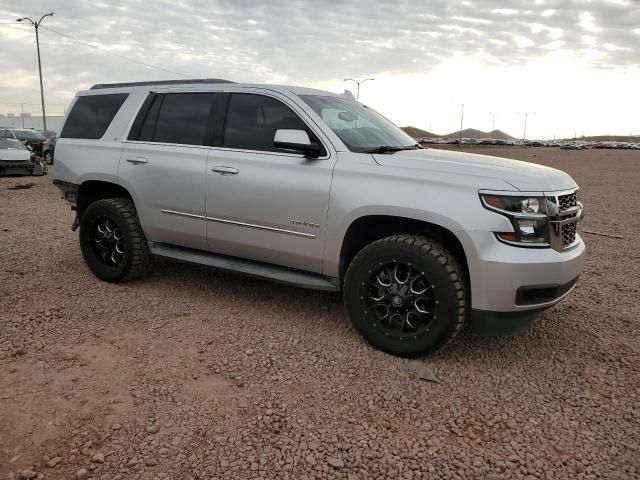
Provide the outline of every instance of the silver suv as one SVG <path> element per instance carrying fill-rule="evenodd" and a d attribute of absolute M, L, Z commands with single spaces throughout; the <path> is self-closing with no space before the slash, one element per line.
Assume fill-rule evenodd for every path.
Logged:
<path fill-rule="evenodd" d="M 239 84 L 214 79 L 99 85 L 78 93 L 69 109 L 56 149 L 55 183 L 78 214 L 73 228 L 80 226 L 80 244 L 85 261 L 96 276 L 108 282 L 127 281 L 144 275 L 151 255 L 204 265 L 308 288 L 341 292 L 353 324 L 373 346 L 400 356 L 419 356 L 436 350 L 453 338 L 468 320 L 475 331 L 486 334 L 507 333 L 526 326 L 538 312 L 557 303 L 572 290 L 584 266 L 585 246 L 575 229 L 583 210 L 576 197 L 578 188 L 570 176 L 552 168 L 500 158 L 421 148 L 412 138 L 375 111 L 347 96 L 299 87 Z"/>

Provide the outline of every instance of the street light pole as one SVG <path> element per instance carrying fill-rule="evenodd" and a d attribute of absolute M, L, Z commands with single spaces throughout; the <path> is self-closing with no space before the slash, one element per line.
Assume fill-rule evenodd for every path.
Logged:
<path fill-rule="evenodd" d="M 372 81 L 376 79 L 372 78 L 368 78 L 360 81 L 358 81 L 354 79 L 348 78 L 343 80 L 346 82 L 347 81 L 351 81 L 357 84 L 357 91 L 356 100 L 359 101 L 359 96 L 360 88 L 361 84 L 365 83 L 367 81 Z"/>
<path fill-rule="evenodd" d="M 39 77 L 41 96 L 42 115 L 43 125 L 43 130 L 47 130 L 46 121 L 46 115 L 44 98 L 43 85 L 42 74 L 41 61 L 39 41 L 39 27 L 42 22 L 46 17 L 55 15 L 55 12 L 51 12 L 44 15 L 37 21 L 33 21 L 30 17 L 25 17 L 17 19 L 16 21 L 21 22 L 26 20 L 30 22 L 34 26 L 36 37 L 37 51 L 38 63 Z"/>
<path fill-rule="evenodd" d="M 460 127 L 459 136 L 459 147 L 463 146 L 462 145 L 462 132 L 464 113 L 464 104 L 462 104 L 461 109 Z"/>

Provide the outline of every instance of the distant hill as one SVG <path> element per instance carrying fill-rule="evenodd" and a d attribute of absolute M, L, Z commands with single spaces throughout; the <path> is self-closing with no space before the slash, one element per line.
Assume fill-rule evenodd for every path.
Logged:
<path fill-rule="evenodd" d="M 492 132 L 486 132 L 476 129 L 469 128 L 462 130 L 462 138 L 490 138 L 506 140 L 513 140 L 513 137 L 502 131 L 497 129 Z M 407 126 L 405 127 L 401 127 L 407 134 L 415 138 L 424 137 L 441 138 L 458 138 L 460 135 L 460 131 L 455 132 L 444 135 L 440 135 L 411 126 Z"/>
<path fill-rule="evenodd" d="M 475 129 L 469 128 L 461 131 L 453 132 L 446 135 L 442 135 L 442 137 L 459 138 L 461 133 L 463 138 L 473 138 L 477 139 L 482 138 L 490 138 L 506 140 L 512 140 L 515 138 L 502 131 L 497 129 L 490 132 L 486 132 Z"/>
<path fill-rule="evenodd" d="M 407 134 L 415 138 L 422 137 L 439 137 L 439 135 L 411 126 L 407 126 L 405 127 L 401 127 Z"/>

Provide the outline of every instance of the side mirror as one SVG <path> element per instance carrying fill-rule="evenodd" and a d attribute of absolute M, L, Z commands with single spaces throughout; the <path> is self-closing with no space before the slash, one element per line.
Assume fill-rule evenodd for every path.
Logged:
<path fill-rule="evenodd" d="M 279 149 L 286 150 L 298 153 L 301 153 L 309 157 L 316 157 L 320 156 L 322 149 L 317 143 L 312 143 L 306 131 L 302 130 L 286 129 L 278 129 L 275 134 L 274 139 L 274 146 Z"/>

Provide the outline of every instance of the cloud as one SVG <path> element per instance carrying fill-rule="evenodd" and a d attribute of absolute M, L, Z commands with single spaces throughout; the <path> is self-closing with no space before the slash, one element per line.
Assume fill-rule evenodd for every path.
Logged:
<path fill-rule="evenodd" d="M 348 76 L 368 76 L 383 72 L 406 74 L 428 71 L 450 58 L 462 56 L 480 58 L 491 64 L 508 66 L 519 65 L 562 49 L 601 67 L 620 68 L 640 64 L 640 49 L 636 48 L 640 23 L 640 10 L 635 2 L 615 1 L 548 0 L 537 2 L 526 0 L 478 0 L 460 3 L 441 0 L 426 2 L 398 0 L 336 2 L 332 0 L 235 0 L 231 2 L 220 0 L 119 0 L 90 2 L 65 0 L 35 0 L 21 4 L 12 0 L 0 0 L 0 23 L 11 22 L 18 16 L 34 16 L 54 9 L 58 15 L 45 20 L 44 26 L 81 39 L 103 49 L 190 76 L 219 77 L 248 82 L 306 84 Z M 95 50 L 43 28 L 41 34 L 45 86 L 52 102 L 65 103 L 69 93 L 98 82 L 167 78 L 170 74 L 145 67 Z M 2 25 L 0 31 L 3 53 L 0 57 L 0 71 L 33 71 L 35 64 L 35 47 L 32 29 L 24 24 Z M 18 97 L 37 102 L 38 88 L 28 91 L 3 75 L 0 102 Z"/>

